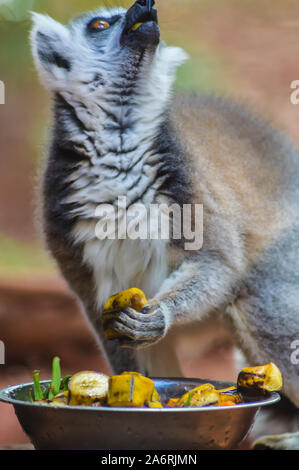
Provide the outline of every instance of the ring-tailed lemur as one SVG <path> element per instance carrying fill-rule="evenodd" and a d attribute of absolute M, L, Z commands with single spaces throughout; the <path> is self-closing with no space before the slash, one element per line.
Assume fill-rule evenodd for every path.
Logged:
<path fill-rule="evenodd" d="M 187 57 L 181 49 L 161 43 L 156 10 L 148 10 L 143 0 L 139 0 L 129 9 L 101 9 L 84 15 L 64 26 L 47 16 L 33 14 L 34 26 L 31 37 L 35 62 L 43 82 L 54 95 L 54 120 L 50 149 L 43 181 L 43 220 L 48 245 L 64 276 L 83 304 L 86 314 L 102 344 L 114 371 L 135 370 L 153 375 L 178 376 L 180 371 L 167 339 L 170 326 L 201 320 L 212 312 L 223 316 L 228 322 L 239 346 L 253 365 L 273 361 L 281 368 L 284 378 L 284 392 L 295 405 L 299 407 L 299 367 L 291 361 L 291 344 L 299 338 L 299 154 L 289 141 L 270 126 L 237 105 L 222 99 L 200 97 L 196 95 L 171 95 L 176 69 Z M 148 207 L 152 204 L 203 204 L 203 248 L 195 251 L 186 250 L 178 240 L 101 240 L 96 236 L 97 206 L 104 204 L 115 204 L 119 196 L 126 196 L 126 211 L 137 201 Z M 140 287 L 150 299 L 150 310 L 143 314 L 127 308 L 111 317 L 108 327 L 118 334 L 118 339 L 106 341 L 101 318 L 104 304 L 110 295 L 130 287 Z M 275 445 L 299 448 L 299 433 L 291 437 L 281 435 Z"/>

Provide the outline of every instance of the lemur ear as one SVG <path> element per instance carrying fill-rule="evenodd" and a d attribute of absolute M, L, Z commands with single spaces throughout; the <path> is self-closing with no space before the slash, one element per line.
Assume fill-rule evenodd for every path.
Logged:
<path fill-rule="evenodd" d="M 178 47 L 168 46 L 167 49 L 167 57 L 168 65 L 171 69 L 175 69 L 179 67 L 185 62 L 189 59 L 189 56 L 182 48 Z"/>
<path fill-rule="evenodd" d="M 71 70 L 70 51 L 70 46 L 71 42 L 68 28 L 57 22 L 48 16 L 35 13 L 31 13 L 33 22 L 33 26 L 30 39 L 31 39 L 32 51 L 36 66 L 42 79 L 47 87 L 54 89 L 58 87 L 61 82 L 65 80 L 67 73 Z"/>

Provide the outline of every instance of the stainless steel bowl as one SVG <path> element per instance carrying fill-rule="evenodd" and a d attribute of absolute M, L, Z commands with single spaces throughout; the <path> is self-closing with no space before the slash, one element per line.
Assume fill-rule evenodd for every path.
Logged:
<path fill-rule="evenodd" d="M 259 401 L 245 403 L 233 406 L 172 409 L 174 408 L 116 408 L 72 406 L 57 406 L 29 402 L 29 391 L 32 387 L 32 383 L 7 387 L 0 391 L 0 400 L 12 404 L 19 421 L 24 431 L 28 435 L 36 449 L 127 450 L 168 450 L 235 449 L 249 432 L 258 411 L 262 406 L 271 405 L 279 401 L 280 397 L 278 393 L 272 393 Z M 225 388 L 235 384 L 224 382 L 211 381 L 196 379 L 166 379 L 158 378 L 153 379 L 157 390 L 165 403 L 170 397 L 177 397 L 189 390 L 204 383 L 212 383 L 216 389 Z M 46 388 L 49 381 L 42 381 L 42 388 Z"/>

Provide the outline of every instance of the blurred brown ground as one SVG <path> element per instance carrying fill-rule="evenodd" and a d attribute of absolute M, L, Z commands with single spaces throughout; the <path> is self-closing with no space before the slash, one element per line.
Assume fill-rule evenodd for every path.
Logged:
<path fill-rule="evenodd" d="M 224 70 L 218 81 L 225 80 L 227 94 L 245 101 L 283 130 L 299 145 L 299 107 L 290 103 L 290 83 L 299 77 L 299 5 L 294 1 L 277 1 L 245 2 L 212 0 L 194 5 L 192 11 L 184 7 L 183 2 L 176 2 L 174 10 L 168 9 L 170 0 L 161 5 L 161 11 L 171 11 L 168 17 L 161 20 L 169 23 L 177 33 L 177 43 L 188 41 L 196 49 L 197 42 L 206 44 L 221 57 Z M 41 378 L 49 378 L 51 358 L 58 354 L 62 359 L 63 373 L 68 374 L 83 369 L 95 369 L 110 372 L 81 313 L 76 302 L 65 285 L 55 274 L 10 281 L 4 276 L 0 280 L 0 338 L 6 344 L 6 366 L 0 366 L 0 387 L 32 380 L 32 369 L 41 369 Z M 40 91 L 16 96 L 11 95 L 5 118 L 1 124 L 2 143 L 0 165 L 0 223 L 1 231 L 22 241 L 29 241 L 38 238 L 34 223 L 33 208 L 36 167 L 34 159 L 23 159 L 24 143 L 31 128 L 32 116 L 47 117 L 47 104 L 44 94 Z M 232 380 L 236 378 L 229 335 L 221 325 L 211 322 L 202 326 L 200 336 L 198 331 L 192 328 L 178 339 L 178 350 L 186 376 Z M 29 441 L 21 429 L 11 407 L 0 403 L 0 445 L 23 443 Z M 219 82 L 219 91 L 223 88 Z"/>

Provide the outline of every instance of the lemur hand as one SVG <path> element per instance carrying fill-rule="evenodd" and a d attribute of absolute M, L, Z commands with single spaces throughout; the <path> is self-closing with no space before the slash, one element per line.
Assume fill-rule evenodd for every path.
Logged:
<path fill-rule="evenodd" d="M 106 339 L 118 339 L 122 347 L 137 349 L 145 348 L 157 342 L 166 335 L 166 324 L 164 314 L 159 306 L 159 304 L 153 301 L 140 312 L 138 312 L 131 308 L 126 308 L 120 311 L 112 312 L 104 312 L 102 318 L 103 325 Z"/>

